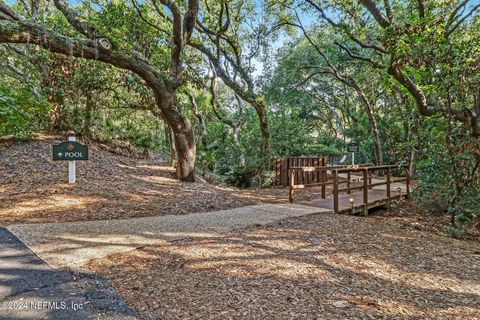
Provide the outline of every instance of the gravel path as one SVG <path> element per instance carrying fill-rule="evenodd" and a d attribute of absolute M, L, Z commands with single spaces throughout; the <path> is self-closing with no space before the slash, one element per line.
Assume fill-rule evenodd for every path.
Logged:
<path fill-rule="evenodd" d="M 173 215 L 127 219 L 105 220 L 78 222 L 16 225 L 7 228 L 22 241 L 34 252 L 51 266 L 77 268 L 90 260 L 102 258 L 114 253 L 127 251 L 148 245 L 157 244 L 167 241 L 207 236 L 214 237 L 220 232 L 246 226 L 267 224 L 290 217 L 297 217 L 315 213 L 328 212 L 330 210 L 293 204 L 267 204 L 244 207 L 228 210 L 214 211 L 200 214 L 196 213 L 179 216 Z"/>
<path fill-rule="evenodd" d="M 0 228 L 0 319 L 126 319 L 135 319 L 132 311 L 119 293 L 109 285 L 105 279 L 93 274 L 73 274 L 67 270 L 53 269 L 40 259 L 6 229 Z"/>

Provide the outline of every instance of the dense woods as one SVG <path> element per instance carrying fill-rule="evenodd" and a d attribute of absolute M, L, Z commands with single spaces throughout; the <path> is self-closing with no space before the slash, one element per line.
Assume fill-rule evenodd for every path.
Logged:
<path fill-rule="evenodd" d="M 192 0 L 96 1 L 0 1 L 0 136 L 11 135 L 26 140 L 40 130 L 73 131 L 92 141 L 110 142 L 122 140 L 151 152 L 162 154 L 164 159 L 175 164 L 178 179 L 194 182 L 196 173 L 216 182 L 226 182 L 240 187 L 265 186 L 272 182 L 271 161 L 274 157 L 322 155 L 337 159 L 346 154 L 346 145 L 353 140 L 361 145 L 356 162 L 378 164 L 409 164 L 411 173 L 418 181 L 415 197 L 437 211 L 451 214 L 452 234 L 459 236 L 467 225 L 478 220 L 480 203 L 480 4 L 476 1 L 373 0 L 351 1 L 308 0 L 228 1 Z"/>

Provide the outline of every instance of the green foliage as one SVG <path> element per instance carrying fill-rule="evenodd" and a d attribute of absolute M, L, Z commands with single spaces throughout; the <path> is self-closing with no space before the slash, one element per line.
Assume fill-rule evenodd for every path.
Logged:
<path fill-rule="evenodd" d="M 449 200 L 452 198 L 454 190 L 451 180 L 451 169 L 448 163 L 437 155 L 434 155 L 418 162 L 417 167 L 417 173 L 419 177 L 418 185 L 414 190 L 414 194 L 417 198 L 428 206 L 436 211 L 445 212 L 449 209 Z"/>
<path fill-rule="evenodd" d="M 440 141 L 444 138 L 446 133 L 439 129 L 442 127 L 437 127 L 428 134 L 430 140 L 427 147 L 429 151 L 429 156 L 419 162 L 417 166 L 418 178 L 419 176 L 418 185 L 414 190 L 414 194 L 419 201 L 438 212 L 443 212 L 447 213 L 451 216 L 452 224 L 449 229 L 453 237 L 461 237 L 471 222 L 480 218 L 480 178 L 476 170 L 478 170 L 478 158 L 475 158 L 475 154 L 462 147 L 457 149 L 455 145 L 449 145 L 447 149 Z M 460 140 L 455 142 L 463 145 L 468 139 L 463 133 L 456 137 Z M 449 132 L 449 138 L 455 138 L 455 134 Z"/>
<path fill-rule="evenodd" d="M 252 181 L 255 175 L 255 171 L 253 168 L 249 168 L 242 166 L 235 167 L 229 167 L 219 171 L 219 172 L 225 179 L 224 181 L 230 184 L 240 188 L 248 188 L 252 186 Z"/>
<path fill-rule="evenodd" d="M 306 149 L 306 154 L 309 155 L 322 155 L 335 157 L 339 156 L 343 153 L 334 146 L 330 145 L 326 145 L 319 143 L 317 144 L 310 144 Z"/>
<path fill-rule="evenodd" d="M 0 84 L 0 136 L 5 135 L 12 135 L 18 138 L 29 138 L 33 133 L 44 125 L 48 117 L 49 107 L 48 103 L 36 99 L 29 90 L 20 88 L 14 90 L 8 89 Z"/>
<path fill-rule="evenodd" d="M 454 224 L 451 229 L 452 235 L 456 237 L 460 237 L 464 232 L 469 225 L 471 221 L 479 220 L 480 216 L 480 188 L 467 187 L 459 196 L 457 202 L 456 200 L 455 205 L 449 208 L 448 213 L 454 217 Z"/>

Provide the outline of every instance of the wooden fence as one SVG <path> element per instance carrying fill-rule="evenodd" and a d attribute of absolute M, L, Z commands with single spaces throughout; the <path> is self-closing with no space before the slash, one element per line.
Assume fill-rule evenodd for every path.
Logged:
<path fill-rule="evenodd" d="M 275 185 L 285 187 L 289 185 L 289 176 L 290 168 L 297 167 L 322 167 L 327 165 L 327 157 L 323 156 L 318 156 L 314 157 L 292 157 L 281 159 L 274 159 L 273 168 L 275 172 Z M 322 181 L 321 172 L 309 171 L 296 171 L 294 175 L 294 180 L 296 184 L 313 183 Z"/>

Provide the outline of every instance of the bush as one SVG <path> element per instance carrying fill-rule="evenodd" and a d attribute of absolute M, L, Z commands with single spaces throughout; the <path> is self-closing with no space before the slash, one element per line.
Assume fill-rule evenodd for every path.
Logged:
<path fill-rule="evenodd" d="M 240 188 L 248 188 L 252 186 L 252 181 L 255 176 L 256 172 L 255 168 L 250 168 L 242 166 L 238 166 L 236 167 L 232 167 L 226 169 L 221 173 L 226 183 L 233 185 Z"/>
<path fill-rule="evenodd" d="M 260 188 L 264 188 L 269 187 L 273 185 L 276 179 L 276 175 L 275 171 L 267 170 L 269 171 L 263 171 L 259 174 L 253 177 L 252 182 L 252 186 L 255 187 Z"/>
<path fill-rule="evenodd" d="M 419 201 L 433 209 L 434 211 L 447 212 L 449 207 L 449 199 L 453 198 L 454 191 L 451 180 L 451 171 L 450 166 L 446 162 L 435 157 L 431 157 L 419 162 L 418 161 L 416 170 L 419 178 L 418 186 L 415 188 L 413 193 Z"/>
<path fill-rule="evenodd" d="M 427 159 L 422 161 L 417 164 L 417 170 L 419 178 L 419 183 L 417 187 L 414 191 L 414 194 L 418 200 L 436 211 L 449 213 L 451 217 L 452 224 L 449 228 L 451 235 L 456 238 L 462 237 L 465 231 L 472 221 L 480 219 L 480 190 L 475 182 L 463 187 L 460 194 L 455 194 L 454 177 L 451 164 L 442 157 L 431 156 Z"/>
<path fill-rule="evenodd" d="M 41 127 L 47 119 L 49 111 L 49 106 L 46 102 L 39 101 L 27 90 L 18 88 L 14 91 L 6 88 L 0 85 L 0 136 L 7 135 L 11 135 L 23 139 L 30 138 L 34 131 L 41 128 Z"/>

